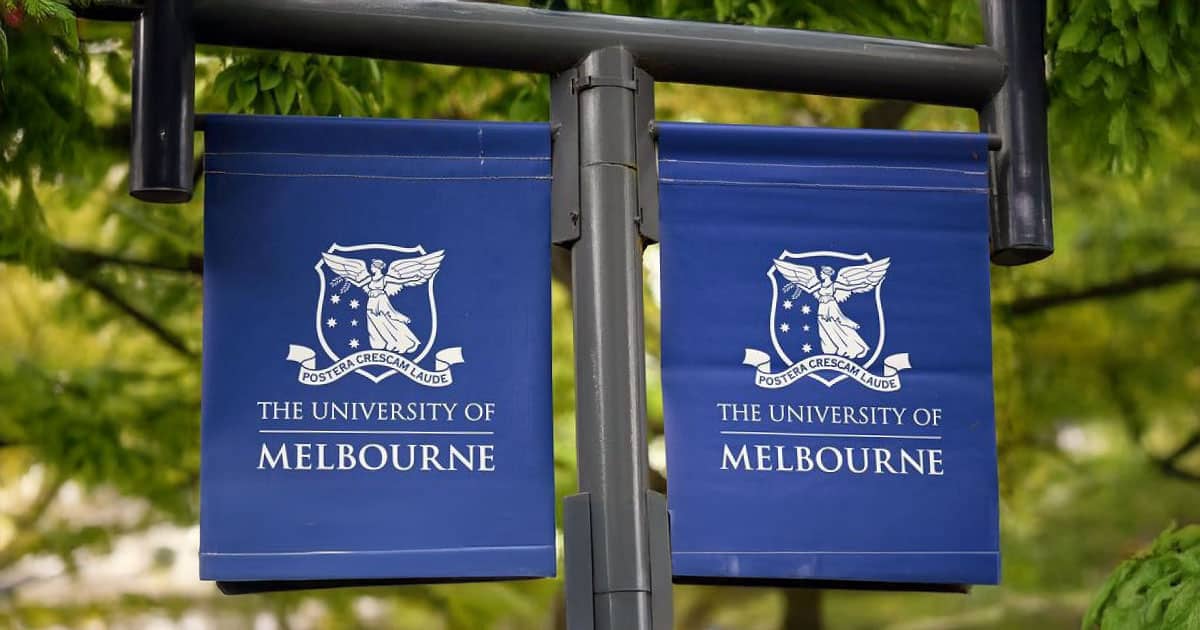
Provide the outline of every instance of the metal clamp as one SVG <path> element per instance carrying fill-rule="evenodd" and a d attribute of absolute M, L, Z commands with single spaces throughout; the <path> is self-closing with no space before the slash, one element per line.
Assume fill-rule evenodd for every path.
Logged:
<path fill-rule="evenodd" d="M 563 498 L 564 559 L 566 614 L 567 627 L 571 630 L 594 630 L 591 502 L 589 493 L 580 493 Z M 654 490 L 647 490 L 645 496 L 650 536 L 651 617 L 653 630 L 670 630 L 673 626 L 673 608 L 672 599 L 673 577 L 670 550 L 670 530 L 669 515 L 666 496 Z"/>
<path fill-rule="evenodd" d="M 638 212 L 637 219 L 641 236 L 648 242 L 658 242 L 660 220 L 658 190 L 657 134 L 655 126 L 655 112 L 654 81 L 652 77 L 640 68 L 635 68 L 635 82 L 638 87 L 635 93 L 635 138 L 638 179 Z"/>
<path fill-rule="evenodd" d="M 632 78 L 590 75 L 580 78 L 576 67 L 551 77 L 552 189 L 551 240 L 554 245 L 569 246 L 580 237 L 579 142 L 579 114 L 578 94 L 596 87 L 618 87 L 633 91 L 635 103 L 635 126 L 636 166 L 638 174 L 638 211 L 635 217 L 642 237 L 647 243 L 659 241 L 659 221 L 657 143 L 655 127 L 654 79 L 645 71 L 635 67 Z"/>
<path fill-rule="evenodd" d="M 550 102 L 551 107 L 552 153 L 551 217 L 551 240 L 554 245 L 569 246 L 580 238 L 579 141 L 578 105 L 575 88 L 577 70 L 573 68 L 551 77 Z"/>

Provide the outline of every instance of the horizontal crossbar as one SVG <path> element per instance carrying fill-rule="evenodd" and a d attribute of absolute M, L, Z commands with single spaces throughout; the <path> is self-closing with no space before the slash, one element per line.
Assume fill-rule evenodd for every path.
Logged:
<path fill-rule="evenodd" d="M 975 108 L 982 107 L 1003 85 L 1006 64 L 996 51 L 985 46 L 965 47 L 811 31 L 543 10 L 488 3 L 445 0 L 194 0 L 194 20 L 197 43 L 415 61 L 555 74 L 574 66 L 591 51 L 613 46 L 629 49 L 638 65 L 659 81 L 787 91 L 851 97 L 896 99 Z M 111 0 L 83 7 L 80 14 L 111 18 L 134 14 L 127 0 Z M 123 14 L 109 4 L 127 8 Z"/>

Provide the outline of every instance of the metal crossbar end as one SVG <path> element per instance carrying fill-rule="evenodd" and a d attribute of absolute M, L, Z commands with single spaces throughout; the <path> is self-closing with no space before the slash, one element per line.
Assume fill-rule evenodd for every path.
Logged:
<path fill-rule="evenodd" d="M 1045 0 L 982 0 L 981 5 L 988 42 L 1003 54 L 1007 62 L 1008 74 L 1003 87 L 980 112 L 981 128 L 987 133 L 1000 135 L 1001 147 L 990 154 L 991 190 L 991 259 L 994 264 L 1010 266 L 1026 264 L 1040 260 L 1052 254 L 1054 250 L 1047 140 L 1046 97 L 1044 58 Z"/>
<path fill-rule="evenodd" d="M 194 41 L 192 19 L 192 0 L 152 0 L 146 4 L 143 14 L 135 23 L 133 44 L 132 141 L 130 176 L 130 194 L 144 201 L 163 203 L 181 203 L 191 199 L 193 190 Z"/>

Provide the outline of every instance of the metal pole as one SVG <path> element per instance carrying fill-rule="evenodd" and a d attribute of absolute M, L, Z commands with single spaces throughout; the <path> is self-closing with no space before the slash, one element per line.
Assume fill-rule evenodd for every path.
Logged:
<path fill-rule="evenodd" d="M 577 404 L 577 442 L 580 491 L 589 497 L 590 515 L 593 620 L 596 630 L 652 630 L 651 538 L 646 499 L 647 477 L 641 241 L 639 234 L 635 129 L 635 76 L 633 58 L 625 48 L 607 48 L 590 54 L 580 63 L 574 84 L 579 106 L 580 236 L 572 248 Z"/>
<path fill-rule="evenodd" d="M 1050 181 L 1048 161 L 1044 54 L 1045 0 L 980 0 L 988 42 L 1004 55 L 1008 65 L 1008 77 L 1003 87 L 980 113 L 981 128 L 986 132 L 999 134 L 1003 142 L 1000 150 L 991 153 L 991 256 L 994 263 L 1002 265 L 1021 265 L 1042 259 L 1053 253 L 1053 238 Z"/>
<path fill-rule="evenodd" d="M 201 43 L 417 61 L 453 65 L 487 67 L 553 74 L 570 68 L 592 51 L 611 46 L 621 46 L 637 58 L 639 66 L 660 81 L 718 85 L 857 97 L 899 99 L 976 108 L 983 106 L 1003 82 L 1004 65 L 998 53 L 986 47 L 961 47 L 891 39 L 809 31 L 532 9 L 493 3 L 438 0 L 195 0 L 195 28 Z"/>
<path fill-rule="evenodd" d="M 153 0 L 148 2 L 141 17 L 135 22 L 133 43 L 132 140 L 130 176 L 130 193 L 145 202 L 178 203 L 190 200 L 193 192 L 193 171 L 194 41 L 192 27 L 191 0 Z"/>

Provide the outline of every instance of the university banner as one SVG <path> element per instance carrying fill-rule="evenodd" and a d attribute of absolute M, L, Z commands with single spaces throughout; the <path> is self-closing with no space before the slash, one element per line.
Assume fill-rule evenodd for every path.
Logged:
<path fill-rule="evenodd" d="M 210 115 L 206 129 L 206 175 L 200 577 L 222 581 L 457 580 L 552 576 L 556 571 L 550 385 L 549 259 L 550 133 L 546 125 Z"/>
<path fill-rule="evenodd" d="M 662 359 L 673 564 L 676 579 L 860 581 L 925 585 L 996 583 L 999 577 L 997 477 L 990 338 L 987 139 L 974 134 L 663 124 L 659 136 L 661 225 Z"/>

